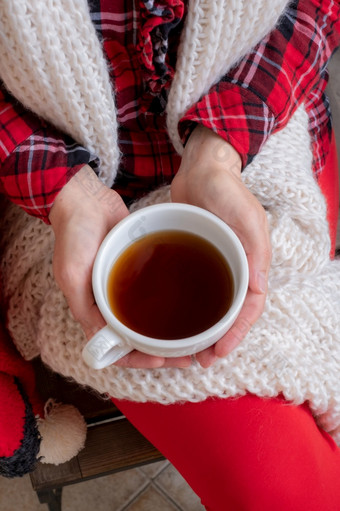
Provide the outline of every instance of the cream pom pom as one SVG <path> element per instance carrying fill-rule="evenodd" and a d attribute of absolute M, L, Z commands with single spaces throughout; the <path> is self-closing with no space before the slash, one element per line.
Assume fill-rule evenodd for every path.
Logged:
<path fill-rule="evenodd" d="M 38 428 L 42 439 L 41 442 L 39 455 L 41 463 L 49 463 L 57 465 L 68 461 L 75 456 L 84 447 L 87 430 L 86 422 L 81 414 L 73 405 L 58 403 L 54 400 L 50 398 L 45 405 L 44 413 L 45 419 L 38 418 Z"/>

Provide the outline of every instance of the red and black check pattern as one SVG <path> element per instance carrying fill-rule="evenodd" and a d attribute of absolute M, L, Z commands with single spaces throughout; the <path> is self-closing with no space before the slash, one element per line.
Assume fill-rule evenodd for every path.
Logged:
<path fill-rule="evenodd" d="M 48 223 L 48 214 L 58 193 L 73 175 L 85 164 L 95 159 L 89 152 L 70 138 L 57 130 L 29 112 L 4 90 L 0 90 L 0 191 L 9 197 L 12 201 L 25 209 L 28 213 L 39 217 Z"/>
<path fill-rule="evenodd" d="M 183 136 L 188 126 L 188 122 L 201 123 L 214 130 L 233 145 L 242 156 L 243 164 L 247 165 L 259 151 L 270 135 L 285 126 L 287 122 L 299 105 L 304 102 L 309 113 L 310 129 L 314 143 L 314 169 L 317 173 L 322 170 L 329 147 L 330 118 L 328 100 L 324 93 L 328 78 L 326 65 L 332 53 L 340 41 L 340 3 L 332 0 L 312 1 L 293 1 L 286 10 L 276 29 L 270 34 L 255 48 L 197 104 L 193 106 L 185 116 L 187 120 L 181 127 Z"/>
<path fill-rule="evenodd" d="M 197 122 L 207 126 L 232 144 L 241 155 L 244 166 L 251 162 L 271 134 L 285 126 L 298 106 L 305 103 L 309 116 L 309 125 L 313 143 L 315 173 L 321 172 L 328 151 L 330 126 L 328 101 L 324 93 L 327 82 L 326 65 L 332 53 L 340 43 L 340 0 L 293 0 L 275 29 L 197 103 L 193 105 L 181 120 L 179 128 L 184 142 Z M 128 201 L 150 189 L 170 181 L 178 169 L 180 161 L 167 135 L 164 112 L 168 87 L 176 61 L 176 51 L 185 13 L 186 0 L 155 1 L 149 11 L 147 2 L 128 0 L 91 0 L 90 4 L 92 20 L 103 43 L 104 50 L 111 65 L 111 77 L 116 93 L 120 146 L 123 156 L 114 188 Z M 48 221 L 48 214 L 58 192 L 84 164 L 89 163 L 95 168 L 98 163 L 94 156 L 71 139 L 28 112 L 8 94 L 0 90 L 0 189 L 30 213 Z M 169 42 L 169 49 L 164 52 L 164 64 L 158 65 L 160 54 L 152 54 L 152 45 L 161 39 L 164 50 Z"/>

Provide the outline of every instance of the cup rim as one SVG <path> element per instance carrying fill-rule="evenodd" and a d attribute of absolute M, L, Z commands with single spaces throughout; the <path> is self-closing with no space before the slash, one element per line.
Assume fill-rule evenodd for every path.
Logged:
<path fill-rule="evenodd" d="M 161 344 L 162 348 L 172 350 L 196 345 L 202 337 L 215 337 L 222 336 L 228 323 L 228 330 L 235 320 L 243 304 L 248 289 L 249 275 L 248 263 L 244 249 L 239 239 L 232 229 L 223 221 L 218 217 L 212 213 L 202 208 L 188 204 L 178 203 L 173 202 L 150 205 L 131 213 L 112 228 L 102 242 L 96 255 L 92 273 L 92 284 L 94 296 L 98 307 L 106 322 L 114 331 L 128 342 L 131 339 L 139 345 L 151 347 L 155 347 L 157 343 Z M 170 210 L 181 212 L 189 212 L 203 216 L 213 222 L 225 231 L 236 247 L 240 258 L 242 271 L 240 277 L 240 281 L 236 295 L 231 306 L 219 321 L 207 329 L 192 336 L 179 339 L 169 339 L 153 338 L 142 334 L 128 327 L 117 318 L 112 311 L 105 297 L 99 276 L 101 271 L 101 264 L 107 249 L 114 237 L 129 224 L 134 221 L 134 218 L 143 214 L 150 214 Z M 179 225 L 177 230 L 182 230 Z M 214 242 L 206 238 L 212 243 Z"/>

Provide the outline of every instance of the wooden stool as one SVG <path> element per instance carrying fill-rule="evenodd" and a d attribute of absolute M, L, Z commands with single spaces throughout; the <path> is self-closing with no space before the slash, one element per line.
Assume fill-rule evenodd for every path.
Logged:
<path fill-rule="evenodd" d="M 62 490 L 63 486 L 74 484 L 79 482 L 125 470 L 165 459 L 126 419 L 110 400 L 104 400 L 97 396 L 93 391 L 84 389 L 75 383 L 68 381 L 59 375 L 52 372 L 42 364 L 39 359 L 34 362 L 36 371 L 37 387 L 43 399 L 54 398 L 58 401 L 71 404 L 77 407 L 84 417 L 88 426 L 86 445 L 78 455 L 68 462 L 58 465 L 38 463 L 37 467 L 30 475 L 32 486 L 36 492 L 41 503 L 46 503 L 50 511 L 62 511 Z"/>

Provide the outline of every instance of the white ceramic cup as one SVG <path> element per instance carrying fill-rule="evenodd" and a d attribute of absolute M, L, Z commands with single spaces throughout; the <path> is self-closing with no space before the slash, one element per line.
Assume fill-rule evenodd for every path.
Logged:
<path fill-rule="evenodd" d="M 224 335 L 233 324 L 242 306 L 247 292 L 249 274 L 246 256 L 243 248 L 239 240 L 232 230 L 218 217 L 207 211 L 198 207 L 179 203 L 163 203 L 141 209 L 131 214 L 116 225 L 108 234 L 102 243 L 97 254 L 94 265 L 92 282 L 95 299 L 107 325 L 96 333 L 85 346 L 82 353 L 85 361 L 91 368 L 100 369 L 110 365 L 134 349 L 152 355 L 167 357 L 178 357 L 194 354 L 212 345 Z M 119 321 L 110 308 L 107 293 L 107 283 L 110 272 L 115 262 L 125 249 L 139 238 L 153 231 L 176 230 L 186 231 L 200 236 L 211 242 L 220 251 L 227 261 L 231 271 L 234 283 L 234 295 L 230 308 L 218 322 L 207 330 L 187 338 L 172 340 L 166 340 L 151 338 L 132 330 Z"/>

